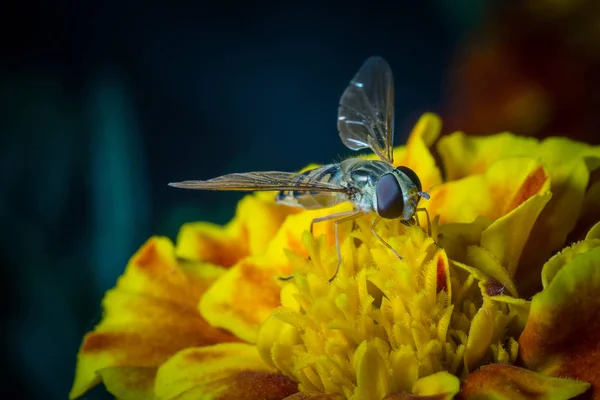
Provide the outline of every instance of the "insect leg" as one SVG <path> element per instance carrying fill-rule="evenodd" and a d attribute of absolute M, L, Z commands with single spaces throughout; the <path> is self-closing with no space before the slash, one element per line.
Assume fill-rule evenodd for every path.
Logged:
<path fill-rule="evenodd" d="M 425 208 L 417 208 L 415 212 L 415 218 L 417 218 L 417 224 L 419 224 L 418 217 L 416 213 L 419 212 L 423 212 L 426 214 L 427 220 L 427 226 L 428 234 L 430 237 L 432 233 L 431 230 L 431 223 L 429 214 L 427 209 Z"/>
<path fill-rule="evenodd" d="M 380 221 L 381 217 L 377 216 L 372 224 L 370 229 L 372 234 L 385 246 L 390 250 L 401 260 L 404 258 L 388 243 L 377 233 L 375 229 L 377 225 Z"/>
<path fill-rule="evenodd" d="M 335 221 L 334 226 L 336 245 L 336 249 L 337 253 L 338 261 L 334 275 L 330 278 L 328 282 L 332 282 L 337 275 L 342 261 L 340 247 L 338 231 L 338 227 L 340 223 L 351 221 L 360 217 L 364 215 L 366 212 L 358 210 L 360 211 L 354 211 L 350 214 L 342 218 Z"/>
<path fill-rule="evenodd" d="M 314 218 L 311 222 L 310 229 L 311 236 L 313 233 L 314 224 L 317 223 L 326 221 L 345 217 L 353 215 L 357 213 L 359 211 L 353 210 L 349 211 L 347 211 L 333 214 L 321 217 Z"/>
<path fill-rule="evenodd" d="M 324 216 L 322 217 L 318 217 L 312 220 L 310 226 L 310 232 L 312 236 L 313 234 L 314 223 L 317 223 L 331 220 L 341 218 L 353 216 L 362 212 L 354 210 L 350 210 L 352 211 L 347 211 Z M 338 243 L 337 230 L 337 222 L 336 220 L 335 229 L 336 243 L 338 258 L 338 268 L 340 261 L 341 257 L 340 256 L 340 252 Z M 279 277 L 278 280 L 286 281 L 292 279 L 293 275 L 285 277 Z M 354 218 L 357 218 L 361 215 L 358 215 Z M 337 267 L 336 269 L 336 275 L 337 273 Z"/>

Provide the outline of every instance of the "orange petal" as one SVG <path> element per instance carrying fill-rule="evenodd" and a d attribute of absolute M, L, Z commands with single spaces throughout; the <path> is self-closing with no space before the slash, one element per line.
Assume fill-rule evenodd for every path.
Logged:
<path fill-rule="evenodd" d="M 234 220 L 225 227 L 206 222 L 188 223 L 184 224 L 180 229 L 177 239 L 177 256 L 183 259 L 193 260 L 206 262 L 225 267 L 230 267 L 249 254 L 249 251 L 244 233 L 240 226 L 239 222 Z"/>
<path fill-rule="evenodd" d="M 200 303 L 200 313 L 211 325 L 227 329 L 246 341 L 255 343 L 260 325 L 269 315 L 271 311 L 280 305 L 280 288 L 276 282 L 277 276 L 284 276 L 290 273 L 288 264 L 278 265 L 269 258 L 261 256 L 247 258 L 243 260 L 225 274 L 207 290 Z"/>
<path fill-rule="evenodd" d="M 241 259 L 249 255 L 260 254 L 265 251 L 268 244 L 283 222 L 288 214 L 296 212 L 294 209 L 277 205 L 272 199 L 263 194 L 245 196 L 238 204 L 235 218 L 224 227 L 204 222 L 186 224 L 182 226 L 177 239 L 177 256 L 192 260 L 209 262 L 218 265 L 230 267 L 237 263 Z"/>
<path fill-rule="evenodd" d="M 121 400 L 156 400 L 154 393 L 154 388 L 155 378 L 157 371 L 157 367 L 108 367 L 97 371 L 103 382 L 107 390 L 116 397 Z"/>
<path fill-rule="evenodd" d="M 574 257 L 556 273 L 546 289 L 534 296 L 531 302 L 530 316 L 519 341 L 521 358 L 529 368 L 554 376 L 570 377 L 590 382 L 593 386 L 596 393 L 600 393 L 600 295 L 600 247 L 596 247 Z"/>
<path fill-rule="evenodd" d="M 239 343 L 228 343 L 205 347 L 187 349 L 178 353 L 159 368 L 156 378 L 155 392 L 157 397 L 162 400 L 231 399 L 269 399 L 278 400 L 297 392 L 297 384 L 262 362 L 255 346 Z"/>
<path fill-rule="evenodd" d="M 509 400 L 550 399 L 557 400 L 570 399 L 585 392 L 589 387 L 588 383 L 567 379 L 553 378 L 528 370 L 505 364 L 489 364 L 467 376 L 462 385 L 459 396 L 460 400 L 478 400 L 482 399 Z"/>
<path fill-rule="evenodd" d="M 221 273 L 208 265 L 206 271 L 199 264 L 187 264 L 183 267 L 177 263 L 171 242 L 164 238 L 152 238 L 132 257 L 123 275 L 115 288 L 107 292 L 103 301 L 103 318 L 93 331 L 85 336 L 78 355 L 75 379 L 70 397 L 77 398 L 101 381 L 95 371 L 108 367 L 124 366 L 147 367 L 157 366 L 181 349 L 186 347 L 240 340 L 231 334 L 209 325 L 197 312 L 197 304 L 205 288 Z"/>
<path fill-rule="evenodd" d="M 311 223 L 314 219 L 342 212 L 351 210 L 353 205 L 347 202 L 334 207 L 317 210 L 307 210 L 288 217 L 270 243 L 267 249 L 266 254 L 281 264 L 289 264 L 288 258 L 286 254 L 288 250 L 305 257 L 309 256 L 302 238 L 305 232 L 309 231 Z M 314 224 L 313 229 L 313 234 L 315 238 L 325 235 L 327 239 L 327 243 L 331 246 L 335 245 L 334 224 L 334 220 L 326 220 Z M 352 226 L 350 223 L 340 225 L 339 229 L 340 243 L 346 237 Z"/>

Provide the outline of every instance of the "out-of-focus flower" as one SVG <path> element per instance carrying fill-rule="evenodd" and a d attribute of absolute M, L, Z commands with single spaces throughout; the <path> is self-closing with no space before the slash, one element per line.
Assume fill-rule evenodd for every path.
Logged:
<path fill-rule="evenodd" d="M 558 135 L 599 144 L 600 116 L 597 112 L 600 101 L 600 3 L 595 0 L 563 1 L 545 0 L 524 0 L 517 2 L 489 2 L 489 10 L 480 27 L 470 34 L 450 70 L 448 105 L 445 121 L 450 130 L 459 129 L 478 134 L 492 134 L 501 130 L 507 130 L 518 134 L 535 136 L 539 138 Z"/>
<path fill-rule="evenodd" d="M 197 399 L 201 398 L 326 399 L 497 398 L 501 399 L 572 398 L 586 391 L 591 384 L 597 396 L 600 389 L 599 361 L 600 281 L 600 224 L 590 228 L 585 238 L 551 258 L 577 226 L 590 226 L 584 206 L 598 195 L 590 173 L 600 167 L 600 148 L 557 138 L 540 142 L 507 134 L 474 139 L 458 133 L 443 138 L 437 145 L 447 173 L 444 181 L 429 149 L 438 137 L 442 125 L 437 117 L 426 113 L 417 124 L 406 146 L 395 149 L 395 161 L 416 170 L 432 199 L 424 203 L 433 219 L 431 238 L 421 226 L 406 226 L 397 221 L 380 222 L 377 233 L 404 257 L 400 260 L 370 232 L 370 215 L 341 227 L 343 263 L 334 281 L 328 282 L 337 265 L 332 222 L 316 224 L 313 237 L 306 231 L 313 218 L 350 208 L 345 204 L 329 210 L 301 211 L 275 205 L 270 194 L 247 196 L 241 202 L 235 219 L 224 228 L 204 223 L 183 226 L 174 249 L 167 239 L 152 238 L 133 259 L 116 287 L 105 295 L 103 321 L 85 338 L 80 351 L 72 399 L 102 380 L 110 392 L 123 399 Z M 293 273 L 294 278 L 282 283 L 275 278 Z"/>

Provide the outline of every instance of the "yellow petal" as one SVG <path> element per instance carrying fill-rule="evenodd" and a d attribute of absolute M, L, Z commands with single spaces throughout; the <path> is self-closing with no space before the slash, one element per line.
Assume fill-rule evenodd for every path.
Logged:
<path fill-rule="evenodd" d="M 588 252 L 590 250 L 596 247 L 600 247 L 600 239 L 588 239 L 576 243 L 571 246 L 564 249 L 559 253 L 552 257 L 544 266 L 542 270 L 542 282 L 544 289 L 548 287 L 556 275 L 563 267 L 574 259 L 579 254 Z"/>
<path fill-rule="evenodd" d="M 554 376 L 570 377 L 592 383 L 595 391 L 600 391 L 600 295 L 600 247 L 595 247 L 584 253 L 576 255 L 561 268 L 549 283 L 547 288 L 533 297 L 528 322 L 519 340 L 521 358 L 529 368 Z"/>
<path fill-rule="evenodd" d="M 377 338 L 372 341 L 363 341 L 356 350 L 354 356 L 354 365 L 356 372 L 357 386 L 355 392 L 355 397 L 366 400 L 379 400 L 389 394 L 390 388 L 390 372 L 389 367 L 380 353 L 380 346 L 388 346 L 381 339 Z"/>
<path fill-rule="evenodd" d="M 383 400 L 450 400 L 454 398 L 454 396 L 449 396 L 444 394 L 423 396 L 415 395 L 408 393 L 394 393 L 385 397 Z"/>
<path fill-rule="evenodd" d="M 524 256 L 522 261 L 524 265 L 538 266 L 538 268 L 519 271 L 517 279 L 523 286 L 528 286 L 529 290 L 523 294 L 532 293 L 539 288 L 539 269 L 552 253 L 559 249 L 564 245 L 568 235 L 574 228 L 581 213 L 581 209 L 590 177 L 590 170 L 586 161 L 582 159 L 575 163 L 565 162 L 565 167 L 556 168 L 552 174 L 552 199 L 541 213 L 532 231 L 526 246 Z M 570 146 L 566 142 L 563 150 L 568 157 Z"/>
<path fill-rule="evenodd" d="M 257 345 L 258 350 L 261 357 L 265 363 L 277 369 L 284 374 L 290 377 L 294 377 L 293 350 L 296 344 L 301 343 L 300 336 L 297 329 L 293 326 L 280 320 L 280 319 L 272 315 L 261 325 Z"/>
<path fill-rule="evenodd" d="M 444 165 L 447 180 L 452 181 L 471 175 L 483 174 L 491 165 L 500 159 L 521 156 L 531 156 L 538 146 L 536 139 L 518 136 L 508 133 L 503 133 L 484 137 L 468 136 L 461 132 L 457 132 L 441 138 L 437 146 Z"/>
<path fill-rule="evenodd" d="M 437 241 L 440 247 L 444 248 L 449 258 L 457 261 L 466 262 L 467 250 L 471 245 L 480 245 L 481 236 L 482 232 L 493 222 L 490 219 L 480 216 L 470 223 L 450 223 L 439 226 L 438 231 Z"/>
<path fill-rule="evenodd" d="M 585 234 L 591 231 L 594 226 L 595 228 L 594 238 L 600 238 L 600 216 L 600 173 L 595 172 L 591 177 L 589 186 L 585 196 L 577 226 L 571 233 L 568 239 L 576 241 L 586 238 Z"/>
<path fill-rule="evenodd" d="M 547 173 L 541 164 L 535 160 L 526 158 L 512 158 L 499 161 L 490 166 L 484 175 L 474 175 L 440 185 L 431 190 L 431 198 L 425 205 L 432 216 L 440 215 L 439 224 L 456 223 L 470 223 L 480 216 L 493 220 L 497 219 L 513 210 L 536 194 L 545 192 L 549 189 L 550 185 Z"/>
<path fill-rule="evenodd" d="M 160 400 L 233 399 L 246 399 L 250 400 L 267 399 L 282 399 L 296 392 L 298 386 L 293 382 L 262 362 L 256 348 L 251 345 L 239 343 L 229 343 L 204 347 L 187 349 L 178 353 L 160 367 L 156 376 L 155 393 Z"/>
<path fill-rule="evenodd" d="M 481 246 L 487 249 L 493 254 L 507 270 L 510 277 L 514 277 L 517 271 L 522 252 L 531 230 L 542 211 L 551 198 L 551 192 L 544 192 L 546 193 L 533 195 L 515 209 L 492 223 L 487 229 L 483 231 L 481 238 Z"/>
<path fill-rule="evenodd" d="M 598 222 L 590 229 L 585 238 L 585 239 L 590 240 L 596 239 L 600 239 L 600 222 Z"/>
<path fill-rule="evenodd" d="M 441 173 L 429 148 L 434 143 L 441 131 L 442 123 L 440 117 L 432 113 L 425 113 L 420 118 L 413 129 L 408 139 L 403 157 L 395 159 L 395 165 L 401 165 L 406 166 L 414 170 L 417 174 L 422 184 L 423 190 L 427 191 L 435 185 L 441 184 Z"/>
<path fill-rule="evenodd" d="M 420 396 L 435 396 L 435 399 L 453 399 L 460 389 L 460 380 L 455 376 L 445 371 L 441 371 L 420 379 L 415 384 L 412 390 L 413 394 Z"/>
<path fill-rule="evenodd" d="M 177 245 L 177 255 L 182 258 L 199 261 L 203 261 L 227 267 L 234 265 L 241 259 L 249 255 L 262 254 L 266 249 L 268 244 L 288 214 L 296 212 L 293 208 L 280 206 L 274 203 L 273 199 L 269 200 L 263 196 L 247 195 L 238 204 L 235 218 L 224 227 L 204 222 L 184 224 L 178 234 Z"/>
<path fill-rule="evenodd" d="M 466 264 L 475 267 L 490 277 L 485 280 L 486 296 L 495 296 L 507 294 L 517 297 L 517 289 L 509 273 L 500 262 L 500 261 L 495 255 L 485 248 L 477 246 L 469 246 L 467 249 Z"/>
<path fill-rule="evenodd" d="M 496 208 L 493 197 L 489 193 L 485 177 L 480 175 L 474 175 L 460 180 L 448 182 L 435 187 L 430 190 L 431 199 L 423 203 L 432 217 L 439 216 L 439 223 L 443 225 L 451 223 L 470 223 L 480 216 L 491 219 L 497 216 L 495 209 Z"/>
<path fill-rule="evenodd" d="M 244 259 L 228 271 L 207 290 L 200 303 L 199 307 L 201 315 L 213 326 L 227 329 L 239 337 L 251 343 L 256 343 L 259 326 L 280 303 L 280 288 L 276 282 L 276 276 L 286 276 L 291 272 L 288 265 L 277 265 L 273 260 L 263 256 L 256 256 Z"/>
<path fill-rule="evenodd" d="M 505 364 L 490 364 L 468 375 L 461 387 L 460 399 L 471 400 L 491 399 L 498 400 L 528 400 L 532 399 L 565 400 L 573 398 L 585 392 L 589 387 L 588 383 L 567 379 L 553 378 L 528 370 Z"/>
<path fill-rule="evenodd" d="M 326 394 L 321 392 L 313 391 L 302 391 L 304 392 L 299 392 L 285 398 L 284 400 L 341 400 L 345 399 L 340 395 L 334 394 Z"/>
<path fill-rule="evenodd" d="M 528 319 L 530 310 L 530 301 L 508 295 L 504 295 L 500 294 L 500 295 L 491 296 L 489 299 L 494 302 L 502 303 L 507 305 L 515 316 L 515 320 L 512 324 L 513 330 L 517 332 L 515 336 L 524 329 Z"/>
<path fill-rule="evenodd" d="M 311 223 L 314 219 L 350 210 L 352 209 L 352 204 L 348 202 L 329 208 L 317 210 L 307 210 L 288 217 L 282 225 L 270 243 L 266 251 L 266 255 L 282 264 L 289 264 L 286 252 L 290 251 L 304 257 L 308 256 L 305 245 L 302 238 L 305 232 L 309 231 Z M 313 226 L 313 236 L 317 238 L 324 234 L 329 246 L 335 246 L 334 221 L 332 220 L 316 222 Z M 350 223 L 340 225 L 339 229 L 340 243 L 346 236 L 353 225 Z"/>
<path fill-rule="evenodd" d="M 469 371 L 480 362 L 489 348 L 494 334 L 494 325 L 492 312 L 484 308 L 480 308 L 471 322 L 471 326 L 468 335 L 468 339 L 464 356 L 464 362 L 465 366 Z"/>
<path fill-rule="evenodd" d="M 109 367 L 98 370 L 98 373 L 102 380 L 107 390 L 116 397 L 121 400 L 156 400 L 157 398 L 154 394 L 154 386 L 157 367 Z"/>
<path fill-rule="evenodd" d="M 239 340 L 228 332 L 210 326 L 197 311 L 197 304 L 206 287 L 220 274 L 212 267 L 207 268 L 208 273 L 203 272 L 202 265 L 187 264 L 183 267 L 177 263 L 171 242 L 164 238 L 152 238 L 132 257 L 123 275 L 115 288 L 107 292 L 103 301 L 103 318 L 93 331 L 85 336 L 78 355 L 75 378 L 70 397 L 77 398 L 101 381 L 95 371 L 108 367 L 124 366 L 141 367 L 158 366 L 182 348 Z"/>

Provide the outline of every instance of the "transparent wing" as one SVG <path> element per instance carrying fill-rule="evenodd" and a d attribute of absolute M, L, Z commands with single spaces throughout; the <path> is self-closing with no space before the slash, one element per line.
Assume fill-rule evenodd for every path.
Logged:
<path fill-rule="evenodd" d="M 393 154 L 392 150 L 394 130 L 394 93 L 393 74 L 387 62 L 382 57 L 371 57 L 366 60 L 342 95 L 338 112 L 338 129 L 343 143 L 352 150 L 357 150 L 369 147 L 381 158 L 391 163 L 393 162 Z"/>
<path fill-rule="evenodd" d="M 198 180 L 169 183 L 169 186 L 181 188 L 203 190 L 240 191 L 264 191 L 279 190 L 338 192 L 343 192 L 348 191 L 346 187 L 339 184 L 326 182 L 321 182 L 304 174 L 296 173 L 272 171 L 260 172 L 236 173 L 226 175 L 203 181 Z"/>

